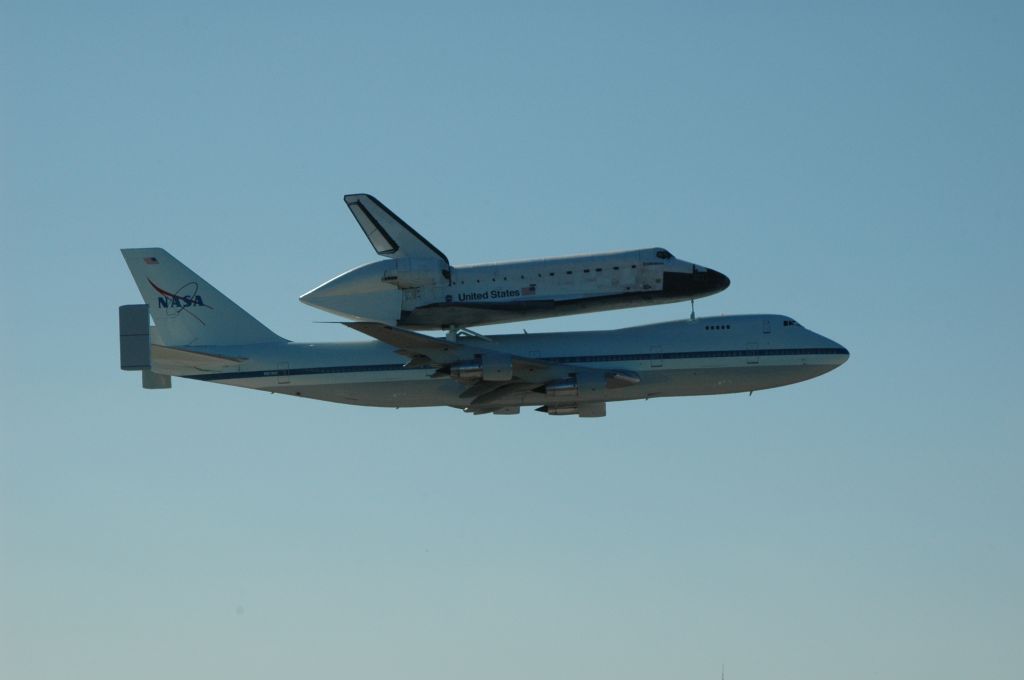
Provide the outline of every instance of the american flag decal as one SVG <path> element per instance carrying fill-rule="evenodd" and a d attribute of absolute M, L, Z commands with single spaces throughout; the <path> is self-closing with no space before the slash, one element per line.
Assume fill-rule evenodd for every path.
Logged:
<path fill-rule="evenodd" d="M 145 257 L 144 259 L 144 263 L 147 264 L 158 264 L 158 262 L 157 258 L 153 257 Z"/>
<path fill-rule="evenodd" d="M 536 292 L 536 284 L 531 284 L 530 286 L 522 288 L 521 293 L 523 295 L 534 295 Z"/>

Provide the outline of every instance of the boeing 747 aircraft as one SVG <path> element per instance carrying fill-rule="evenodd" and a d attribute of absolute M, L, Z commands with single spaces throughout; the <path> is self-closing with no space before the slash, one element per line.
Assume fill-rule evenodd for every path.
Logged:
<path fill-rule="evenodd" d="M 601 331 L 483 336 L 457 334 L 446 340 L 376 322 L 353 322 L 348 325 L 374 339 L 362 342 L 300 343 L 282 339 L 161 248 L 124 249 L 122 253 L 146 304 L 120 307 L 121 369 L 142 371 L 143 388 L 168 388 L 173 376 L 347 404 L 389 407 L 451 406 L 473 414 L 517 414 L 524 405 L 552 415 L 605 416 L 607 402 L 659 397 L 746 392 L 791 384 L 822 375 L 845 362 L 850 354 L 840 344 L 808 330 L 789 317 L 776 315 L 723 316 Z"/>
<path fill-rule="evenodd" d="M 450 329 L 689 300 L 720 292 L 729 285 L 729 279 L 720 272 L 675 258 L 664 248 L 452 267 L 446 256 L 374 197 L 363 193 L 345 196 L 346 203 L 377 253 L 389 259 L 362 265 L 340 275 L 299 297 L 303 303 L 355 320 L 370 320 L 405 328 L 428 329 Z"/>

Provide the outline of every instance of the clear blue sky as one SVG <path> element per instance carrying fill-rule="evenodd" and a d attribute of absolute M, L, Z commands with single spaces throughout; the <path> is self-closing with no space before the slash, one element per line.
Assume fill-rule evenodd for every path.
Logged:
<path fill-rule="evenodd" d="M 0 676 L 23 679 L 366 677 L 379 678 L 716 678 L 724 661 L 729 679 L 1019 678 L 1024 667 L 1021 257 L 1024 253 L 1024 16 L 1020 3 L 652 3 L 612 6 L 595 3 L 162 3 L 23 3 L 0 3 L 0 346 L 5 362 L 0 418 Z M 356 339 L 296 297 L 338 272 L 374 258 L 340 197 L 361 190 L 379 196 L 459 263 L 656 245 L 728 273 L 733 287 L 697 305 L 698 314 L 781 312 L 848 346 L 853 358 L 839 370 L 808 383 L 757 394 L 611 404 L 606 419 L 469 417 L 454 410 L 362 410 L 179 380 L 170 391 L 142 392 L 137 375 L 118 371 L 116 306 L 139 300 L 118 248 L 164 246 L 281 334 L 294 339 Z M 532 323 L 530 329 L 604 328 L 685 317 L 687 305 Z"/>

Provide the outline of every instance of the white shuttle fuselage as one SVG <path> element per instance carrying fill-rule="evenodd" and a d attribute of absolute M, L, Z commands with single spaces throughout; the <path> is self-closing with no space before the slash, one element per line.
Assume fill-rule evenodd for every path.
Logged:
<path fill-rule="evenodd" d="M 302 303 L 355 320 L 372 320 L 399 327 L 423 329 L 459 328 L 689 300 L 717 293 L 729 286 L 729 279 L 717 271 L 676 258 L 664 248 L 649 248 L 629 251 L 461 266 L 450 265 L 446 256 L 370 195 L 347 195 L 345 200 L 377 252 L 389 259 L 359 266 L 334 278 L 301 296 Z"/>

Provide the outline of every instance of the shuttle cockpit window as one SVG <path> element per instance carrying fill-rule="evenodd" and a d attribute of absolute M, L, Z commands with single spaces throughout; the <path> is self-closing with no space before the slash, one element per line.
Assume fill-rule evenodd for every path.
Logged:
<path fill-rule="evenodd" d="M 783 325 L 786 326 L 795 326 L 800 327 L 800 324 L 798 323 L 794 320 L 790 319 L 785 319 Z"/>
<path fill-rule="evenodd" d="M 657 251 L 656 252 L 656 256 L 660 259 L 671 259 L 673 255 L 666 250 L 662 249 Z"/>

